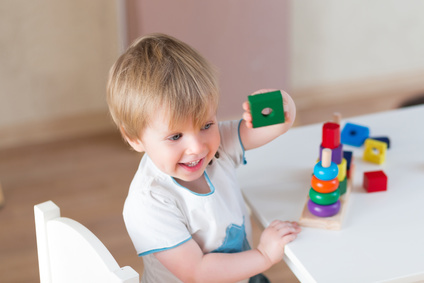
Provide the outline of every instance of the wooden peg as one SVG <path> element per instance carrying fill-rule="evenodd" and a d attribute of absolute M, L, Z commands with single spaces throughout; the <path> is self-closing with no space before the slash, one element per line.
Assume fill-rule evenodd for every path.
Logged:
<path fill-rule="evenodd" d="M 324 148 L 322 151 L 321 163 L 322 167 L 326 168 L 330 167 L 331 163 L 332 153 L 331 149 L 327 148 Z"/>
<path fill-rule="evenodd" d="M 341 113 L 337 112 L 334 112 L 333 115 L 333 122 L 340 125 L 341 121 Z"/>

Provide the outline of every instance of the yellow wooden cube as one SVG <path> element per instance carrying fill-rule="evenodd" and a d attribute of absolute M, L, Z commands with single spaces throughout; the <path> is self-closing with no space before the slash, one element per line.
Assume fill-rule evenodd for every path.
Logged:
<path fill-rule="evenodd" d="M 365 142 L 365 147 L 363 157 L 364 160 L 367 161 L 379 164 L 381 164 L 385 162 L 386 153 L 387 149 L 387 144 L 384 142 L 376 140 L 371 139 L 367 139 Z"/>
<path fill-rule="evenodd" d="M 339 165 L 338 163 L 338 171 L 339 169 L 338 178 L 339 182 L 341 182 L 346 178 L 347 170 L 347 161 L 344 157 Z"/>

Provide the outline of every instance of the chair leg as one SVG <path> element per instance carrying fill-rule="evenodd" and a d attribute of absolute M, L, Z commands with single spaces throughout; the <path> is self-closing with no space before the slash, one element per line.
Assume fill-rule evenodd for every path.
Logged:
<path fill-rule="evenodd" d="M 4 206 L 5 202 L 5 200 L 3 190 L 0 182 L 0 208 L 2 208 Z"/>
<path fill-rule="evenodd" d="M 34 206 L 35 225 L 36 231 L 36 236 L 38 256 L 39 268 L 40 282 L 51 282 L 50 261 L 50 255 L 48 247 L 47 230 L 46 226 L 48 221 L 56 218 L 60 217 L 60 208 L 55 204 L 51 201 L 48 201 Z"/>

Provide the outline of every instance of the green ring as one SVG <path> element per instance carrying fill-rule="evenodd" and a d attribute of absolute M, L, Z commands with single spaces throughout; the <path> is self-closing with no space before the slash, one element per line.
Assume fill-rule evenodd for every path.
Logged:
<path fill-rule="evenodd" d="M 340 196 L 340 192 L 338 188 L 334 191 L 330 193 L 320 193 L 316 191 L 311 188 L 309 194 L 309 196 L 312 201 L 313 202 L 320 205 L 329 205 L 334 203 L 338 200 Z"/>

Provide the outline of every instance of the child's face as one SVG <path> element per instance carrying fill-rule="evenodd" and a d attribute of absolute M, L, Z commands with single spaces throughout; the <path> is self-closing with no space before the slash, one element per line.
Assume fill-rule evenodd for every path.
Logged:
<path fill-rule="evenodd" d="M 169 121 L 166 114 L 162 111 L 158 111 L 149 126 L 147 127 L 142 135 L 142 140 L 135 143 L 130 141 L 134 149 L 141 152 L 146 152 L 158 168 L 163 172 L 178 179 L 188 182 L 193 181 L 201 177 L 208 164 L 212 159 L 217 151 L 220 143 L 220 136 L 215 112 L 211 111 L 208 119 L 200 129 L 194 127 L 190 118 L 182 125 L 178 126 L 176 130 L 169 129 Z"/>

